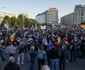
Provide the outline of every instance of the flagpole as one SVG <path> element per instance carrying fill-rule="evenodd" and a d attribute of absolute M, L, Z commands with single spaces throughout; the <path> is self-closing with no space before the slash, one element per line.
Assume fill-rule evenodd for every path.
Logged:
<path fill-rule="evenodd" d="M 24 14 L 23 17 L 23 27 L 22 27 L 24 30 Z"/>

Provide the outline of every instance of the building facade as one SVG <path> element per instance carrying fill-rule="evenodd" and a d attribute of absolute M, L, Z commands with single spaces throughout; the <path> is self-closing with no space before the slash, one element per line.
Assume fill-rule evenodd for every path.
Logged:
<path fill-rule="evenodd" d="M 16 15 L 11 13 L 4 12 L 0 12 L 0 25 L 5 16 L 9 16 L 11 18 L 12 17 L 16 17 Z"/>
<path fill-rule="evenodd" d="M 49 8 L 49 9 L 42 13 L 37 15 L 36 18 L 37 21 L 42 24 L 43 23 L 45 23 L 53 25 L 53 26 L 57 24 L 59 20 L 58 19 L 58 10 L 55 8 Z"/>
<path fill-rule="evenodd" d="M 71 13 L 62 17 L 61 18 L 61 23 L 64 24 L 79 24 L 83 22 L 85 22 L 85 6 L 80 5 L 76 5 L 74 10 L 75 11 Z"/>
<path fill-rule="evenodd" d="M 41 24 L 46 23 L 46 12 L 39 14 L 36 16 L 36 20 Z"/>
<path fill-rule="evenodd" d="M 61 18 L 61 23 L 64 24 L 74 24 L 74 13 L 69 13 L 71 14 L 66 15 Z"/>

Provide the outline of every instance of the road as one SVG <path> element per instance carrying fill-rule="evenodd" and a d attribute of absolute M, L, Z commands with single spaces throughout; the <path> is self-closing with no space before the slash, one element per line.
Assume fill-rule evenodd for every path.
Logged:
<path fill-rule="evenodd" d="M 81 58 L 78 59 L 74 62 L 66 62 L 66 70 L 85 70 L 85 58 L 83 59 L 79 59 Z M 30 66 L 30 63 L 28 63 L 26 57 L 26 53 L 25 56 L 25 60 L 23 65 L 20 65 L 20 70 L 29 70 Z M 2 69 L 3 70 L 4 70 L 4 66 L 8 63 L 8 57 L 6 53 L 4 53 L 4 57 L 7 59 L 4 61 L 3 60 Z M 38 70 L 37 67 L 38 63 L 37 65 L 37 61 L 36 59 L 35 65 L 35 69 L 33 70 Z M 17 62 L 17 56 L 15 57 L 16 59 Z M 47 62 L 46 63 L 47 65 Z M 0 68 L 0 70 L 1 70 L 1 69 Z"/>

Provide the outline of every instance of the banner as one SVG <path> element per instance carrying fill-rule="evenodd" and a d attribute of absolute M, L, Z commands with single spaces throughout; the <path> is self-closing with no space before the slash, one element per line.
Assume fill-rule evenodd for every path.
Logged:
<path fill-rule="evenodd" d="M 41 25 L 41 29 L 46 29 L 46 25 L 42 26 Z"/>
<path fill-rule="evenodd" d="M 8 24 L 5 23 L 4 26 L 7 30 L 9 28 Z"/>

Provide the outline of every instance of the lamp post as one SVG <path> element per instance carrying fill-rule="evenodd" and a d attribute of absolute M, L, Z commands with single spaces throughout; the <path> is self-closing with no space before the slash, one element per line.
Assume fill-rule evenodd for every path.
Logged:
<path fill-rule="evenodd" d="M 22 28 L 24 29 L 24 13 L 23 16 L 23 24 Z"/>

